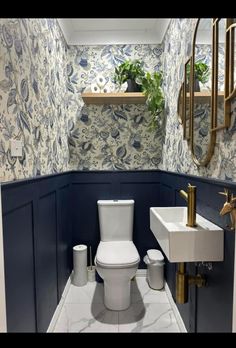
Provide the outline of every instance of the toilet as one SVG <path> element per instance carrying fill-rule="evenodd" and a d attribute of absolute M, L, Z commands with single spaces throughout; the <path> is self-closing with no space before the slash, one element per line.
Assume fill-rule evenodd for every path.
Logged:
<path fill-rule="evenodd" d="M 98 246 L 95 258 L 95 263 L 97 272 L 104 281 L 104 303 L 107 308 L 111 310 L 124 310 L 128 308 L 130 304 L 130 286 L 131 280 L 136 273 L 140 260 L 138 252 L 132 240 L 133 224 L 134 200 L 97 200 L 98 208 L 100 232 L 100 238 L 101 240 Z"/>

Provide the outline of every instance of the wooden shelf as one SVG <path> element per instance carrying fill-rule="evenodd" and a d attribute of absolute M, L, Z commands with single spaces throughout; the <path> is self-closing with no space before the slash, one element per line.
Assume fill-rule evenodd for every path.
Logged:
<path fill-rule="evenodd" d="M 196 103 L 204 104 L 209 102 L 208 99 L 210 99 L 212 94 L 209 92 L 205 91 L 203 92 L 194 92 L 194 100 L 196 100 Z M 224 100 L 224 92 L 219 92 L 218 94 L 218 98 L 219 102 L 223 102 Z M 191 97 L 190 96 L 190 93 L 187 93 L 187 98 Z"/>
<path fill-rule="evenodd" d="M 132 92 L 123 93 L 119 92 L 121 93 L 82 93 L 81 95 L 83 99 L 86 104 L 95 104 L 99 105 L 104 104 L 144 104 L 146 100 L 146 98 L 143 93 L 135 92 L 130 93 Z"/>

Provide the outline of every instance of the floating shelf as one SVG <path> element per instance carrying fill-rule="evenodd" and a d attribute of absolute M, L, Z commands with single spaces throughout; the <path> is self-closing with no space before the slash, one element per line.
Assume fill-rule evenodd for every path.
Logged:
<path fill-rule="evenodd" d="M 206 91 L 205 92 L 201 91 L 203 92 L 194 92 L 194 99 L 195 99 L 197 103 L 203 104 L 208 102 L 208 99 L 210 99 L 212 95 L 211 93 Z M 224 92 L 219 92 L 218 95 L 219 102 L 223 102 L 224 100 Z M 190 98 L 190 93 L 187 93 L 187 98 Z"/>
<path fill-rule="evenodd" d="M 83 99 L 86 104 L 100 104 L 98 105 L 105 104 L 144 104 L 146 100 L 146 98 L 143 93 L 135 92 L 130 93 L 132 92 L 123 93 L 125 92 L 119 93 L 82 93 L 81 95 Z"/>

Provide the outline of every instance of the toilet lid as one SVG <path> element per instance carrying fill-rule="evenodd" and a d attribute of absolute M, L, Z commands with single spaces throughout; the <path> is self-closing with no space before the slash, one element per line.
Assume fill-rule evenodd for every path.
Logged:
<path fill-rule="evenodd" d="M 131 266 L 139 262 L 140 258 L 137 249 L 132 241 L 122 241 L 102 242 L 102 240 L 99 244 L 96 255 L 96 260 L 101 266 L 108 267 L 122 267 Z"/>

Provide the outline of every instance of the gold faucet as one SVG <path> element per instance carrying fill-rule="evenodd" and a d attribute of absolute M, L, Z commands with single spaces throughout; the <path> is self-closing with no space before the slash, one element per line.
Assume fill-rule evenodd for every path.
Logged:
<path fill-rule="evenodd" d="M 179 192 L 182 198 L 184 198 L 187 202 L 187 222 L 186 226 L 192 227 L 196 227 L 197 226 L 196 221 L 196 186 L 192 186 L 191 184 L 188 184 L 188 192 L 183 191 L 185 190 L 180 190 Z"/>
<path fill-rule="evenodd" d="M 230 193 L 228 189 L 224 189 L 224 192 L 220 192 L 218 193 L 226 196 L 226 200 L 220 212 L 221 217 L 222 216 L 225 215 L 229 213 L 230 215 L 231 220 L 231 224 L 230 228 L 231 230 L 235 230 L 236 226 L 236 197 L 231 193 Z"/>

